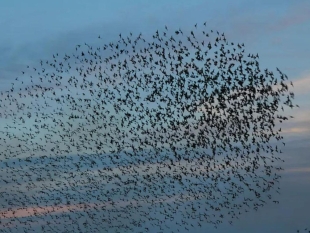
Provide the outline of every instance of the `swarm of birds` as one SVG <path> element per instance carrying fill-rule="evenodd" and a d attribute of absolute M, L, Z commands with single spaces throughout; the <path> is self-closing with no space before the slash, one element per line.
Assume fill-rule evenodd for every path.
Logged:
<path fill-rule="evenodd" d="M 72 54 L 54 54 L 52 60 L 42 61 L 35 67 L 28 66 L 14 81 L 10 90 L 1 92 L 1 120 L 8 123 L 1 125 L 0 188 L 0 210 L 1 232 L 29 232 L 36 226 L 42 232 L 151 232 L 151 227 L 166 232 L 177 232 L 201 227 L 207 223 L 217 226 L 225 221 L 230 223 L 252 209 L 257 210 L 269 203 L 279 203 L 273 196 L 278 193 L 282 158 L 276 154 L 282 152 L 276 143 L 283 141 L 278 125 L 292 117 L 281 115 L 285 107 L 295 108 L 292 102 L 294 95 L 289 89 L 288 77 L 277 68 L 277 73 L 259 67 L 258 54 L 245 54 L 244 44 L 229 42 L 223 33 L 207 29 L 205 23 L 188 31 L 165 29 L 161 32 L 157 30 L 148 40 L 141 34 L 124 36 L 120 34 L 117 42 L 96 46 L 85 43 L 76 46 Z M 103 40 L 99 35 L 98 42 Z"/>

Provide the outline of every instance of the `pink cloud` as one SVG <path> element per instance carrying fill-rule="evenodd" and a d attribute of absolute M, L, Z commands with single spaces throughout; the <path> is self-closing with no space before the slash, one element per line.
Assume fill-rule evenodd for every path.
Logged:
<path fill-rule="evenodd" d="M 309 4 L 299 4 L 299 5 L 293 8 L 289 13 L 285 15 L 285 17 L 279 20 L 279 21 L 272 25 L 270 29 L 275 30 L 282 30 L 293 26 L 299 24 L 303 23 L 309 20 L 310 20 L 310 11 Z"/>
<path fill-rule="evenodd" d="M 137 201 L 133 200 L 127 201 L 123 201 L 119 200 L 114 202 L 112 201 L 107 202 L 98 204 L 94 203 L 79 204 L 71 205 L 61 205 L 55 206 L 37 207 L 19 208 L 8 210 L 2 210 L 0 213 L 0 219 L 10 219 L 15 218 L 28 217 L 40 215 L 53 214 L 69 212 L 78 211 L 82 211 L 86 209 L 92 209 L 106 207 L 103 209 L 109 209 L 113 208 L 122 207 L 129 205 L 150 204 L 150 201 L 153 203 L 166 202 L 171 202 L 177 199 L 177 196 L 171 196 L 173 197 L 161 198 L 153 198 L 152 200 L 144 201 L 145 200 Z M 184 195 L 187 196 L 190 198 L 190 195 Z"/>
<path fill-rule="evenodd" d="M 299 168 L 294 168 L 286 169 L 285 168 L 284 173 L 310 173 L 310 167 L 301 167 Z"/>
<path fill-rule="evenodd" d="M 293 91 L 297 94 L 306 94 L 310 93 L 310 74 L 308 74 L 303 77 L 298 79 L 293 82 L 294 87 Z"/>
<path fill-rule="evenodd" d="M 107 203 L 99 205 L 95 204 L 91 204 L 64 205 L 53 206 L 39 207 L 35 207 L 21 208 L 3 211 L 0 212 L 0 217 L 1 219 L 12 218 L 29 217 L 30 216 L 43 215 L 55 213 L 60 213 L 76 211 L 82 210 L 86 208 L 91 208 L 95 206 L 107 206 L 111 203 Z"/>

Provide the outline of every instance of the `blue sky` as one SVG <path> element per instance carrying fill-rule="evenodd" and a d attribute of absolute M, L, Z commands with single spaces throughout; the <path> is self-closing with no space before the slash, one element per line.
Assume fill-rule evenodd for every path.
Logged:
<path fill-rule="evenodd" d="M 67 0 L 43 1 L 31 0 L 27 1 L 15 0 L 8 1 L 0 0 L 0 91 L 7 90 L 15 78 L 21 75 L 21 71 L 28 65 L 38 65 L 41 59 L 50 59 L 54 53 L 60 52 L 71 54 L 75 49 L 75 45 L 83 43 L 96 44 L 117 41 L 119 33 L 126 35 L 130 32 L 150 36 L 158 29 L 163 30 L 165 25 L 172 29 L 191 30 L 195 23 L 202 24 L 207 20 L 209 28 L 220 32 L 224 32 L 229 41 L 245 44 L 246 53 L 259 53 L 260 67 L 275 70 L 277 66 L 283 72 L 294 82 L 295 102 L 301 107 L 293 110 L 287 109 L 287 115 L 294 115 L 293 119 L 281 126 L 286 145 L 282 150 L 282 156 L 286 161 L 282 175 L 281 186 L 282 192 L 279 197 L 280 205 L 269 205 L 256 212 L 252 211 L 243 216 L 231 226 L 224 224 L 217 229 L 204 224 L 202 232 L 272 232 L 294 232 L 298 229 L 309 227 L 310 205 L 310 159 L 309 155 L 310 145 L 310 49 L 309 45 L 310 35 L 310 1 L 254 1 L 245 0 L 229 1 L 193 1 L 177 0 L 144 1 L 140 0 L 130 1 L 121 0 L 109 1 L 91 1 Z M 0 118 L 0 126 L 13 123 L 8 119 Z M 0 158 L 4 159 L 4 147 L 1 143 L 0 152 Z M 98 41 L 98 34 L 103 40 Z"/>

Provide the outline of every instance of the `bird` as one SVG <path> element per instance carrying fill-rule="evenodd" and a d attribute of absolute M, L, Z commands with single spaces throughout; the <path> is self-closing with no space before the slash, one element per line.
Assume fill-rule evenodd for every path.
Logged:
<path fill-rule="evenodd" d="M 194 230 L 209 224 L 217 227 L 225 221 L 231 223 L 252 209 L 256 211 L 268 204 L 278 204 L 277 200 L 273 198 L 281 177 L 277 172 L 283 168 L 278 164 L 283 160 L 275 154 L 281 152 L 280 147 L 268 143 L 274 140 L 283 141 L 278 125 L 291 119 L 278 112 L 284 106 L 300 107 L 293 104 L 292 92 L 283 73 L 277 68 L 280 77 L 259 67 L 259 56 L 244 56 L 243 44 L 228 41 L 221 31 L 207 31 L 206 21 L 200 31 L 198 22 L 191 30 L 172 29 L 155 30 L 151 40 L 143 39 L 142 31 L 136 38 L 130 31 L 128 36 L 119 34 L 119 38 L 102 45 L 103 37 L 92 44 L 86 43 L 75 45 L 70 53 L 52 55 L 50 59 L 22 72 L 23 77 L 17 77 L 7 91 L 1 92 L 2 118 L 11 119 L 14 123 L 1 125 L 0 145 L 3 151 L 0 166 L 2 177 L 0 185 L 2 223 L 12 231 L 19 232 L 13 227 L 30 227 L 34 223 L 41 227 L 39 232 L 62 232 L 65 227 L 67 232 L 98 232 L 102 231 L 121 232 L 151 232 L 150 226 L 158 231 L 171 232 L 170 223 L 178 230 Z M 272 87 L 275 81 L 282 84 L 276 91 Z M 28 86 L 22 85 L 26 75 L 30 80 Z M 12 216 L 22 215 L 24 220 Z"/>

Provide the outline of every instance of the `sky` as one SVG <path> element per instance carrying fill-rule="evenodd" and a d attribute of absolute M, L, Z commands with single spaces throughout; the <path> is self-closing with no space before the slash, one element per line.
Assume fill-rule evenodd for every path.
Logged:
<path fill-rule="evenodd" d="M 281 232 L 285 233 L 294 232 L 298 229 L 310 228 L 310 178 L 310 158 L 309 154 L 310 146 L 310 49 L 309 45 L 310 35 L 310 2 L 301 0 L 295 1 L 284 0 L 266 1 L 243 0 L 229 1 L 199 1 L 172 0 L 144 1 L 140 0 L 130 1 L 121 0 L 109 1 L 103 1 L 95 0 L 91 1 L 67 0 L 42 1 L 32 0 L 27 1 L 15 0 L 8 1 L 0 0 L 0 26 L 1 30 L 0 43 L 0 91 L 8 90 L 16 77 L 21 75 L 21 71 L 28 65 L 38 65 L 41 59 L 50 59 L 56 52 L 73 53 L 76 45 L 85 43 L 94 44 L 117 41 L 119 33 L 125 35 L 130 33 L 150 36 L 158 29 L 163 30 L 165 25 L 173 30 L 177 29 L 190 30 L 195 23 L 203 24 L 206 20 L 209 28 L 220 32 L 224 32 L 229 41 L 245 44 L 246 51 L 250 53 L 259 54 L 260 67 L 274 69 L 279 68 L 294 82 L 295 103 L 301 107 L 293 110 L 288 109 L 287 114 L 295 117 L 281 126 L 286 146 L 282 148 L 282 155 L 286 162 L 283 166 L 285 170 L 281 172 L 282 178 L 280 186 L 282 191 L 278 198 L 280 203 L 276 205 L 269 205 L 241 216 L 232 226 L 225 223 L 221 225 L 216 229 L 206 224 L 196 232 Z M 10 123 L 10 119 L 0 118 L 0 126 Z M 5 159 L 5 147 L 0 149 L 0 159 Z M 102 41 L 98 41 L 98 35 L 102 36 Z M 0 199 L 2 206 L 4 201 Z"/>

